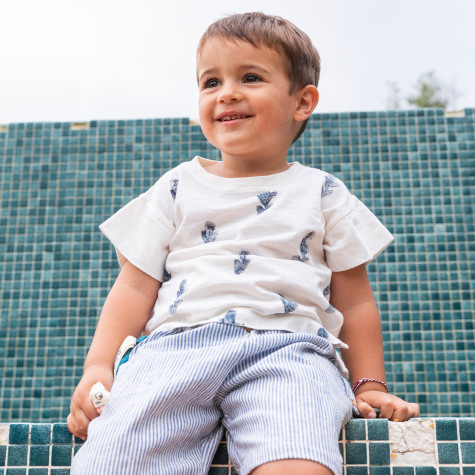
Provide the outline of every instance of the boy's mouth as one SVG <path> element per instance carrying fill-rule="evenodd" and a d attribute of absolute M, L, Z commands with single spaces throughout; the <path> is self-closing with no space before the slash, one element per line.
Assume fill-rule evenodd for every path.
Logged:
<path fill-rule="evenodd" d="M 232 120 L 246 119 L 252 116 L 243 114 L 235 113 L 223 113 L 218 116 L 216 120 L 221 122 L 234 121 Z"/>

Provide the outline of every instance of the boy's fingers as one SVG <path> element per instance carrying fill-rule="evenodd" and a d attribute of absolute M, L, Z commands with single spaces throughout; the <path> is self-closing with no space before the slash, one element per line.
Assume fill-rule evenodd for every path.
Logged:
<path fill-rule="evenodd" d="M 403 422 L 408 420 L 414 417 L 418 417 L 420 413 L 419 406 L 413 403 L 407 403 L 401 400 L 399 404 L 395 404 L 392 409 L 392 415 L 388 417 L 386 416 L 380 416 L 382 417 L 386 417 L 390 420 L 394 422 Z M 390 413 L 389 409 L 386 410 Z"/>
<path fill-rule="evenodd" d="M 409 417 L 419 417 L 420 413 L 420 408 L 418 404 L 414 403 L 409 403 Z"/>
<path fill-rule="evenodd" d="M 82 408 L 82 409 L 89 420 L 89 421 L 99 416 L 96 409 L 92 401 L 88 400 L 88 402 L 85 407 Z"/>
<path fill-rule="evenodd" d="M 405 421 L 413 417 L 418 417 L 420 413 L 419 405 L 414 403 L 408 403 L 397 396 L 385 393 L 375 393 L 372 391 L 367 393 L 363 393 L 356 398 L 358 409 L 362 417 L 368 418 L 372 418 L 374 413 L 372 406 L 380 408 L 379 418 L 384 418 L 394 422 L 400 422 Z"/>
<path fill-rule="evenodd" d="M 99 417 L 96 409 L 91 401 L 88 401 L 84 407 L 77 404 L 71 404 L 71 413 L 68 417 L 68 426 L 73 434 L 85 440 L 87 433 L 88 426 L 92 419 Z"/>
<path fill-rule="evenodd" d="M 363 418 L 376 418 L 377 416 L 373 408 L 368 404 L 362 400 L 357 398 L 356 400 L 357 404 L 357 407 L 360 414 Z"/>
<path fill-rule="evenodd" d="M 402 404 L 402 405 L 395 407 L 393 411 L 391 416 L 387 418 L 394 422 L 402 422 L 407 420 L 410 418 L 408 404 Z"/>
<path fill-rule="evenodd" d="M 384 401 L 381 405 L 381 411 L 380 418 L 385 418 L 391 421 L 397 422 L 406 419 L 406 403 L 398 407 L 397 401 L 391 400 Z"/>
<path fill-rule="evenodd" d="M 81 415 L 84 417 L 77 417 L 72 413 L 70 413 L 67 418 L 67 422 L 68 428 L 73 435 L 84 440 L 86 439 L 87 433 L 87 429 L 90 421 L 86 418 L 84 414 Z"/>
<path fill-rule="evenodd" d="M 75 426 L 73 423 L 72 418 L 72 414 L 70 413 L 67 417 L 67 425 L 70 432 L 74 435 L 76 435 L 75 432 L 76 431 Z"/>
<path fill-rule="evenodd" d="M 71 413 L 75 420 L 80 420 L 80 421 L 88 424 L 89 421 L 97 417 L 97 413 L 92 401 L 86 399 L 86 403 L 84 405 L 77 402 L 77 401 L 73 400 L 70 409 Z"/>

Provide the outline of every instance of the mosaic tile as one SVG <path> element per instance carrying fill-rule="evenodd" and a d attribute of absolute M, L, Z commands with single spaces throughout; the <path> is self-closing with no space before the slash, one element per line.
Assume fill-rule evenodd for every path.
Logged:
<path fill-rule="evenodd" d="M 462 461 L 464 464 L 469 463 L 475 464 L 475 443 L 462 442 L 461 445 L 460 443 L 461 449 Z"/>
<path fill-rule="evenodd" d="M 370 466 L 369 469 L 369 475 L 391 475 L 391 467 L 389 466 Z"/>
<path fill-rule="evenodd" d="M 369 471 L 368 467 L 349 466 L 345 468 L 346 472 L 346 475 L 368 475 Z"/>
<path fill-rule="evenodd" d="M 29 462 L 29 466 L 48 466 L 49 464 L 50 447 L 43 445 L 38 446 L 34 445 L 31 445 L 30 448 Z"/>
<path fill-rule="evenodd" d="M 10 444 L 28 444 L 29 436 L 29 424 L 10 424 L 9 440 Z"/>
<path fill-rule="evenodd" d="M 28 463 L 28 446 L 24 445 L 14 446 L 13 445 L 9 447 L 8 453 L 7 464 L 9 466 L 26 466 Z"/>
<path fill-rule="evenodd" d="M 0 467 L 4 467 L 6 462 L 6 446 L 0 445 Z"/>
<path fill-rule="evenodd" d="M 459 421 L 460 439 L 463 440 L 475 440 L 475 419 L 470 419 L 461 418 Z"/>
<path fill-rule="evenodd" d="M 212 467 L 209 472 L 208 475 L 229 475 L 230 471 L 229 468 L 225 467 Z"/>
<path fill-rule="evenodd" d="M 415 467 L 415 475 L 437 475 L 437 471 L 436 468 L 427 466 L 417 466 L 419 467 Z"/>
<path fill-rule="evenodd" d="M 377 419 L 373 420 L 366 420 L 367 425 L 368 439 L 371 440 L 389 440 L 388 420 L 384 419 Z"/>
<path fill-rule="evenodd" d="M 439 475 L 460 475 L 460 467 L 440 467 L 439 470 Z"/>
<path fill-rule="evenodd" d="M 52 450 L 51 461 L 51 465 L 56 466 L 69 466 L 71 463 L 73 450 L 72 446 L 66 445 L 53 445 Z"/>
<path fill-rule="evenodd" d="M 212 463 L 214 465 L 224 465 L 228 464 L 228 455 L 227 448 L 226 444 L 220 444 L 219 443 L 218 448 L 214 456 Z"/>
<path fill-rule="evenodd" d="M 85 442 L 83 440 L 78 438 L 74 436 L 73 438 L 75 446 L 76 445 L 81 445 Z"/>
<path fill-rule="evenodd" d="M 457 440 L 458 438 L 457 423 L 457 419 L 438 419 L 436 422 L 436 436 L 437 440 Z"/>
<path fill-rule="evenodd" d="M 345 464 L 351 464 L 360 465 L 367 464 L 367 444 L 363 443 L 346 443 L 346 451 Z"/>
<path fill-rule="evenodd" d="M 394 475 L 414 475 L 414 467 L 396 467 L 396 466 L 392 468 L 393 474 Z"/>
<path fill-rule="evenodd" d="M 91 121 L 85 124 L 57 123 L 8 124 L 0 129 L 0 295 L 6 316 L 0 324 L 0 374 L 2 378 L 0 420 L 8 422 L 65 422 L 73 389 L 79 380 L 84 358 L 92 337 L 100 308 L 118 271 L 114 251 L 97 229 L 99 223 L 132 198 L 150 186 L 163 172 L 198 153 L 215 159 L 220 153 L 206 142 L 198 126 L 191 124 L 188 119 L 150 119 L 140 120 Z M 441 110 L 368 112 L 313 115 L 303 136 L 289 151 L 289 159 L 324 169 L 339 176 L 392 231 L 397 241 L 367 268 L 382 317 L 388 382 L 398 395 L 419 403 L 423 414 L 433 416 L 475 416 L 474 379 L 470 371 L 474 356 L 473 302 L 474 298 L 472 263 L 475 228 L 473 224 L 474 109 L 464 109 L 465 117 L 447 118 Z M 461 423 L 461 435 L 473 429 Z M 475 440 L 467 434 L 463 440 Z"/>
<path fill-rule="evenodd" d="M 345 440 L 366 440 L 366 421 L 363 419 L 353 419 L 346 425 L 345 430 Z"/>
<path fill-rule="evenodd" d="M 459 448 L 457 443 L 437 443 L 438 453 L 438 460 L 440 464 L 451 464 L 459 462 Z"/>
<path fill-rule="evenodd" d="M 51 440 L 51 424 L 33 424 L 31 427 L 31 444 L 49 444 Z"/>
<path fill-rule="evenodd" d="M 369 465 L 386 465 L 390 463 L 390 447 L 389 443 L 377 443 L 369 442 Z"/>
<path fill-rule="evenodd" d="M 68 428 L 66 424 L 53 424 L 53 435 L 52 437 L 53 443 L 60 444 L 64 443 L 67 444 L 71 444 L 72 442 L 72 434 L 70 433 Z"/>

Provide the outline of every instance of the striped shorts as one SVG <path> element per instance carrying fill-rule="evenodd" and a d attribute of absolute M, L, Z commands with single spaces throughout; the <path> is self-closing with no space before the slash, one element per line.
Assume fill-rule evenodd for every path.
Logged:
<path fill-rule="evenodd" d="M 247 474 L 260 465 L 272 461 L 291 458 L 313 460 L 329 468 L 336 474 L 342 474 L 342 461 L 338 441 L 341 428 L 351 418 L 353 394 L 348 384 L 340 375 L 334 363 L 335 351 L 329 341 L 317 335 L 274 330 L 248 330 L 235 325 L 213 323 L 201 326 L 154 333 L 134 348 L 127 363 L 122 365 L 111 391 L 111 397 L 100 416 L 90 423 L 87 440 L 74 458 L 71 473 L 75 475 L 88 474 L 165 474 L 190 475 L 207 473 L 224 428 L 230 457 L 238 473 Z"/>

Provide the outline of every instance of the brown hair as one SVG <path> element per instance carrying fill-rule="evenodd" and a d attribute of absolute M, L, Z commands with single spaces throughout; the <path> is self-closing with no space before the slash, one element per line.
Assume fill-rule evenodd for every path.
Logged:
<path fill-rule="evenodd" d="M 259 12 L 249 12 L 251 13 L 236 14 L 223 18 L 211 24 L 202 36 L 199 43 L 197 51 L 198 56 L 209 39 L 217 37 L 245 41 L 256 47 L 264 45 L 283 54 L 286 70 L 290 83 L 289 95 L 308 85 L 318 86 L 320 71 L 320 58 L 318 53 L 307 34 L 302 31 L 289 21 L 278 16 L 272 16 Z M 306 119 L 292 143 L 296 141 L 304 131 L 307 123 Z"/>

